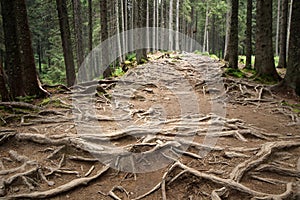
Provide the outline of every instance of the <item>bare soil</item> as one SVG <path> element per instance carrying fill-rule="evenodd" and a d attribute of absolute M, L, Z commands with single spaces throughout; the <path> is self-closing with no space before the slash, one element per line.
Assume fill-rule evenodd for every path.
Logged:
<path fill-rule="evenodd" d="M 69 90 L 61 86 L 47 89 L 52 93 L 50 101 L 40 100 L 34 103 L 37 107 L 32 108 L 30 104 L 22 104 L 0 105 L 0 195 L 0 199 L 51 199 L 55 200 L 66 199 L 150 199 L 170 199 L 300 199 L 300 123 L 298 109 L 300 99 L 275 96 L 269 87 L 246 79 L 238 79 L 224 75 L 223 64 L 208 57 L 191 54 L 177 54 L 165 55 L 158 53 L 150 56 L 150 61 L 143 65 L 130 69 L 124 77 L 109 80 L 95 81 L 79 85 Z"/>

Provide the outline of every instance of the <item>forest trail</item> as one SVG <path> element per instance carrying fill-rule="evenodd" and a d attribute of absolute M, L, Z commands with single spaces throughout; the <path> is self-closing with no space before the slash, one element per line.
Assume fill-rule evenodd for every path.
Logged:
<path fill-rule="evenodd" d="M 154 54 L 148 63 L 132 68 L 120 79 L 101 80 L 78 85 L 70 90 L 60 86 L 54 89 L 47 88 L 54 93 L 49 101 L 36 102 L 36 107 L 28 104 L 1 105 L 0 115 L 1 119 L 0 136 L 0 200 L 13 199 L 106 199 L 214 199 L 298 199 L 300 194 L 300 119 L 291 106 L 296 101 L 288 99 L 282 100 L 273 95 L 266 86 L 244 80 L 224 76 L 221 63 L 208 57 L 192 54 Z"/>

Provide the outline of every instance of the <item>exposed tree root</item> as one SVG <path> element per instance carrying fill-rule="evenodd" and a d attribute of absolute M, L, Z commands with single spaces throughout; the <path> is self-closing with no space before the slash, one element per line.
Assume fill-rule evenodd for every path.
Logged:
<path fill-rule="evenodd" d="M 57 195 L 71 190 L 77 187 L 82 185 L 86 185 L 90 182 L 98 178 L 103 175 L 107 170 L 108 172 L 109 167 L 105 166 L 102 170 L 98 171 L 98 173 L 94 176 L 87 178 L 82 178 L 76 179 L 70 182 L 58 187 L 47 191 L 39 192 L 34 192 L 26 194 L 20 194 L 9 196 L 2 198 L 0 198 L 2 200 L 24 199 L 27 198 L 34 199 L 38 199 L 49 198 Z"/>

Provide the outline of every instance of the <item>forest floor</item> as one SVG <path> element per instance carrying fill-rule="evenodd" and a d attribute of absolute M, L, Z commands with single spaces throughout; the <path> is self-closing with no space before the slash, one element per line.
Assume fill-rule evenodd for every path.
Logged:
<path fill-rule="evenodd" d="M 241 79 L 225 76 L 222 63 L 205 56 L 190 54 L 152 54 L 149 63 L 130 69 L 122 78 L 88 82 L 69 89 L 62 86 L 47 88 L 52 94 L 51 98 L 37 101 L 32 104 L 20 103 L 0 104 L 0 199 L 51 199 L 55 200 L 66 199 L 154 199 L 187 199 L 191 200 L 206 199 L 300 199 L 300 130 L 299 99 L 277 96 L 270 91 L 269 87 L 247 79 Z"/>

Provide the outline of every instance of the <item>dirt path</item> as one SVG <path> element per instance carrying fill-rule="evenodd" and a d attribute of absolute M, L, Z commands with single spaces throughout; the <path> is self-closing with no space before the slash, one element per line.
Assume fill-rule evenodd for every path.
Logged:
<path fill-rule="evenodd" d="M 297 199 L 297 191 L 299 199 L 300 159 L 300 131 L 299 118 L 287 104 L 276 98 L 265 86 L 243 80 L 224 77 L 221 64 L 207 57 L 192 54 L 171 55 L 158 60 L 159 55 L 153 55 L 150 62 L 132 69 L 122 79 L 95 81 L 79 85 L 68 91 L 62 88 L 52 96 L 50 101 L 44 101 L 39 109 L 26 104 L 18 105 L 2 105 L 0 115 L 3 126 L 0 129 L 0 199 L 95 199 L 234 199 Z M 288 105 L 295 103 L 287 98 Z"/>

